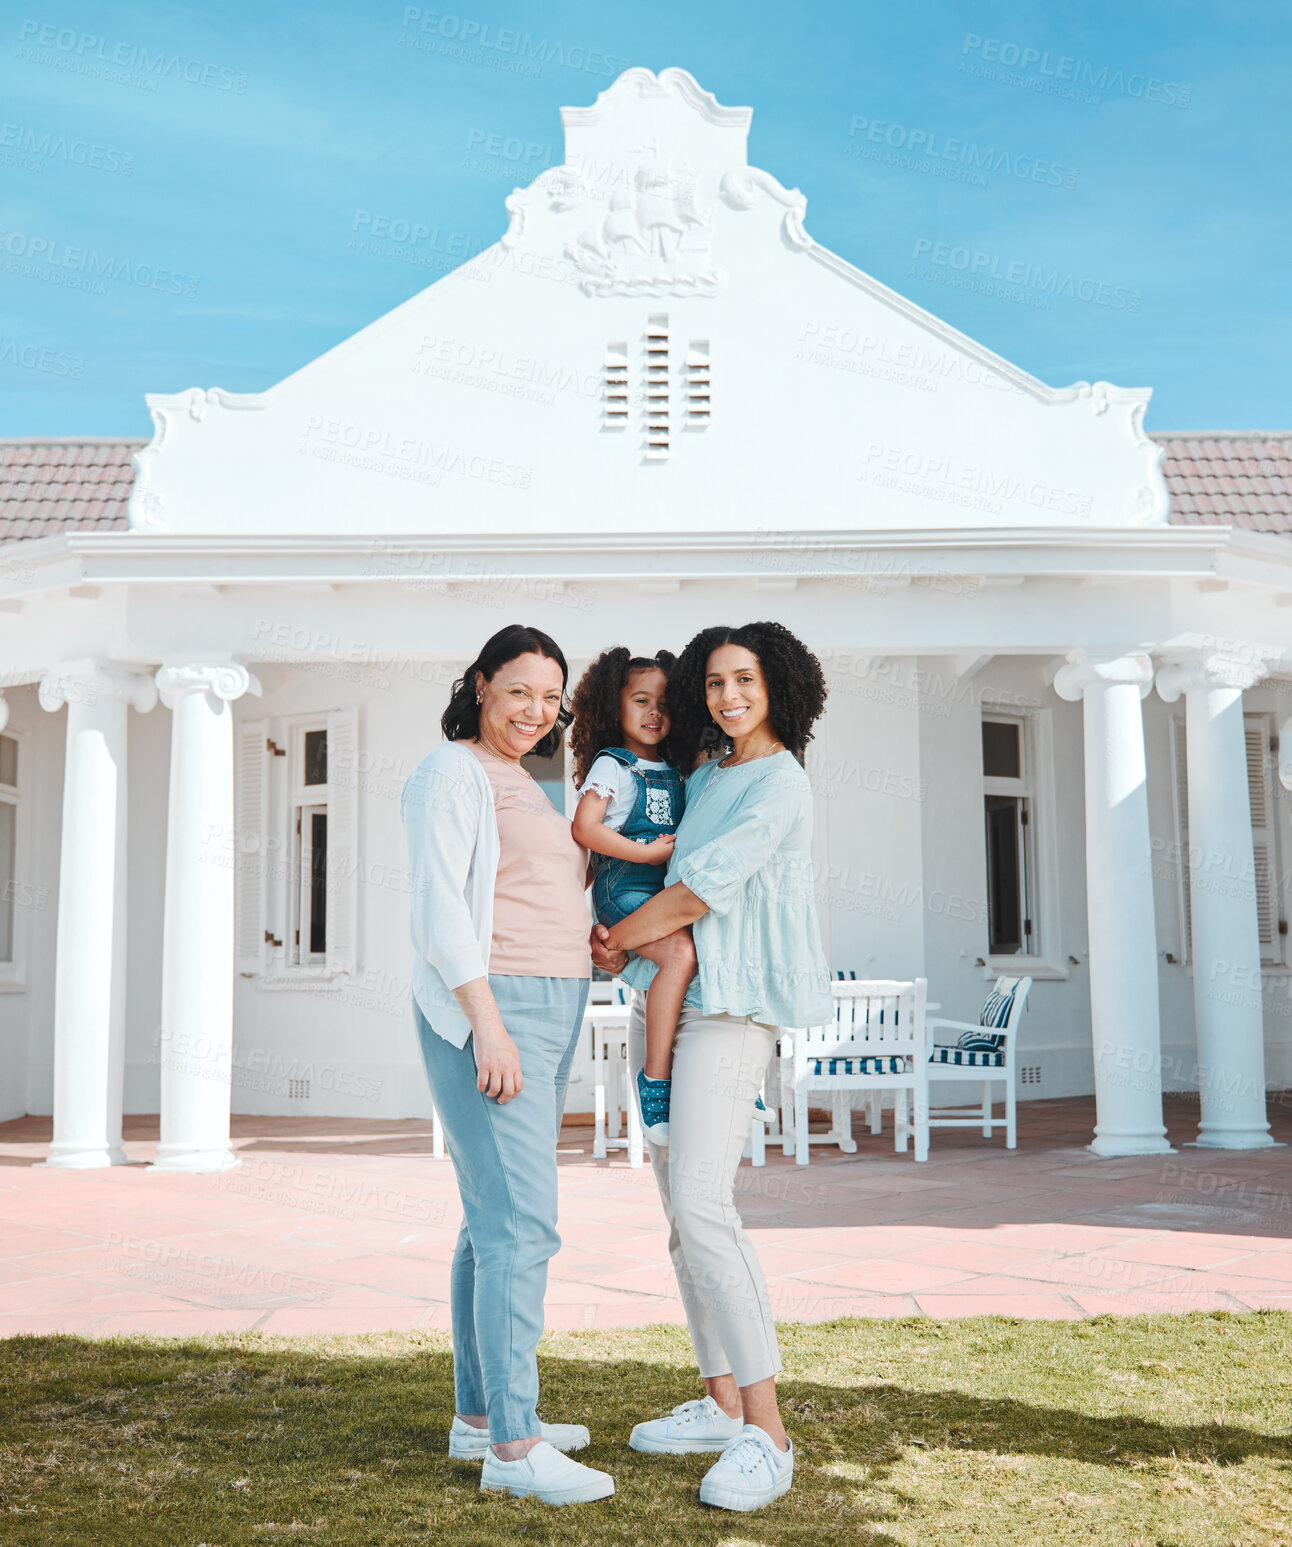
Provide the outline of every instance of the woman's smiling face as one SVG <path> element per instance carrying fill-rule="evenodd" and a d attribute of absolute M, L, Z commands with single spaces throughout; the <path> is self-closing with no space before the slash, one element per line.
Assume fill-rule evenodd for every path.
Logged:
<path fill-rule="evenodd" d="M 557 661 L 534 653 L 525 653 L 500 666 L 489 681 L 477 672 L 476 690 L 481 696 L 478 739 L 492 750 L 515 760 L 532 751 L 554 726 L 561 706 L 564 683 L 561 668 Z"/>
<path fill-rule="evenodd" d="M 771 731 L 768 721 L 770 702 L 766 681 L 758 657 L 745 647 L 727 643 L 710 653 L 706 666 L 705 687 L 706 705 L 714 721 L 738 747 L 743 739 L 763 727 Z"/>

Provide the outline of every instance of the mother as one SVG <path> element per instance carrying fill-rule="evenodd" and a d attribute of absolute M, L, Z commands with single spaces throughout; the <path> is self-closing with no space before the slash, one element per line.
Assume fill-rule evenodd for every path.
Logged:
<path fill-rule="evenodd" d="M 642 990 L 654 971 L 641 956 L 624 965 L 623 954 L 691 923 L 699 966 L 675 1037 L 669 1148 L 650 1147 L 652 1162 L 671 1230 L 670 1251 L 706 1396 L 635 1427 L 630 1444 L 647 1452 L 721 1451 L 701 1484 L 701 1501 L 734 1510 L 758 1509 L 790 1489 L 794 1451 L 780 1419 L 773 1379 L 782 1366 L 763 1274 L 734 1204 L 734 1180 L 758 1091 L 773 1053 L 778 1027 L 821 1024 L 834 1012 L 814 904 L 811 858 L 813 812 L 811 787 L 800 761 L 825 702 L 825 682 L 818 660 L 787 630 L 774 622 L 705 629 L 690 642 L 670 676 L 667 690 L 673 752 L 684 772 L 694 768 L 704 748 L 718 746 L 726 755 L 701 763 L 688 780 L 684 813 L 663 890 L 619 924 L 595 929 L 594 960 Z M 634 993 L 632 1060 L 638 1069 L 644 1056 L 643 994 Z"/>
<path fill-rule="evenodd" d="M 541 1334 L 548 1259 L 558 1250 L 556 1145 L 567 1082 L 589 987 L 587 852 L 522 764 L 524 755 L 553 753 L 571 716 L 564 703 L 568 668 L 558 645 L 540 630 L 514 625 L 495 633 L 455 686 L 441 725 L 446 742 L 423 759 L 403 789 L 401 806 L 411 861 L 415 1018 L 429 1082 L 458 1179 L 464 1215 L 452 1266 L 451 1287 L 456 1413 L 448 1441 L 451 1456 L 483 1460 L 481 1487 L 562 1504 L 595 1500 L 614 1493 L 613 1479 L 564 1455 L 590 1443 L 585 1426 L 539 1423 L 536 1347 Z"/>

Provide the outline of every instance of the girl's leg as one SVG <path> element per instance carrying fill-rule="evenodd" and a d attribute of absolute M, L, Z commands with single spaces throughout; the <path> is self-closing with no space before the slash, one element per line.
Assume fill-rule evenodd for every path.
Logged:
<path fill-rule="evenodd" d="M 673 1041 L 684 998 L 697 969 L 696 951 L 689 929 L 683 929 L 640 948 L 638 953 L 660 967 L 646 994 L 645 1021 L 646 1025 L 645 1074 L 649 1079 L 670 1079 Z"/>

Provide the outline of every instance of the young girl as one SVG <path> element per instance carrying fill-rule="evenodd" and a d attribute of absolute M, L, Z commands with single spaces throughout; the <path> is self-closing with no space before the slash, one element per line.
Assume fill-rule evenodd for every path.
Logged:
<path fill-rule="evenodd" d="M 671 723 L 664 705 L 667 677 L 675 659 L 668 651 L 643 659 L 620 647 L 604 652 L 584 673 L 571 700 L 574 717 L 571 741 L 581 797 L 572 824 L 574 839 L 593 852 L 593 900 L 597 921 L 611 927 L 661 890 L 685 800 L 682 777 L 663 755 Z M 696 970 L 696 953 L 688 927 L 643 947 L 640 954 L 659 966 L 646 994 L 646 1063 L 637 1078 L 644 1131 L 654 1144 L 667 1144 L 672 1046 L 683 999 Z"/>

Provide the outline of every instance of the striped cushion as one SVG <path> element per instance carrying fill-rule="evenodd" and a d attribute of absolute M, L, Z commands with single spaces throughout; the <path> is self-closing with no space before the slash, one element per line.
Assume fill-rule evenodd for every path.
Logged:
<path fill-rule="evenodd" d="M 1013 1008 L 1015 995 L 1021 979 L 1003 977 L 998 979 L 982 1008 L 979 1019 L 979 1026 L 986 1028 L 1003 1028 L 1007 1026 Z M 957 1047 L 968 1051 L 995 1052 L 1003 1046 L 1004 1037 L 984 1032 L 966 1032 L 958 1039 Z"/>
<path fill-rule="evenodd" d="M 972 1067 L 1003 1067 L 1005 1060 L 1004 1051 L 987 1048 L 967 1048 L 960 1046 L 936 1045 L 930 1056 L 930 1063 L 936 1063 Z"/>
<path fill-rule="evenodd" d="M 908 1061 L 905 1055 L 889 1055 L 891 1056 L 819 1059 L 814 1061 L 812 1071 L 815 1075 L 830 1074 L 898 1074 L 907 1072 Z"/>

